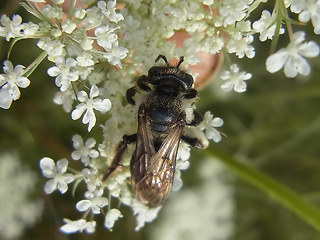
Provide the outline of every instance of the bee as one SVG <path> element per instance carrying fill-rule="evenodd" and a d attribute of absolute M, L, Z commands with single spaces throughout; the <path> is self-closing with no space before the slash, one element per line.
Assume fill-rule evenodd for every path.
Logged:
<path fill-rule="evenodd" d="M 114 157 L 110 167 L 104 176 L 104 181 L 120 164 L 121 158 L 129 143 L 137 142 L 130 164 L 131 180 L 134 194 L 136 199 L 153 207 L 160 206 L 167 198 L 172 188 L 175 171 L 177 151 L 181 140 L 195 148 L 202 149 L 208 147 L 208 141 L 201 132 L 193 131 L 193 133 L 191 128 L 200 124 L 203 120 L 203 115 L 199 112 L 195 110 L 193 106 L 198 96 L 198 92 L 193 87 L 194 80 L 192 76 L 179 68 L 184 59 L 182 56 L 175 66 L 170 65 L 165 56 L 159 55 L 155 61 L 158 62 L 161 58 L 164 62 L 166 66 L 153 66 L 148 71 L 148 75 L 143 75 L 139 77 L 135 86 L 127 90 L 126 95 L 127 101 L 134 106 L 138 103 L 133 99 L 137 92 L 144 93 L 144 98 L 140 99 L 138 114 L 138 128 L 136 134 L 128 135 L 124 135 L 122 141 L 117 145 Z"/>

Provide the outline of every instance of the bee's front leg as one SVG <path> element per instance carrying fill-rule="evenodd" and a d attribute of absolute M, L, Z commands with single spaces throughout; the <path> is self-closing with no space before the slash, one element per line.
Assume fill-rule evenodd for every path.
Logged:
<path fill-rule="evenodd" d="M 121 166 L 122 155 L 127 148 L 127 145 L 137 140 L 137 134 L 133 134 L 131 135 L 125 135 L 123 136 L 123 140 L 119 142 L 116 148 L 114 157 L 113 158 L 112 162 L 106 173 L 104 175 L 102 181 L 105 181 L 117 168 L 117 167 Z"/>
<path fill-rule="evenodd" d="M 142 75 L 137 81 L 137 86 L 135 86 L 127 90 L 126 95 L 127 100 L 130 104 L 135 105 L 135 100 L 133 99 L 136 93 L 140 88 L 143 91 L 147 92 L 151 90 L 149 86 L 148 87 L 149 80 L 148 76 L 144 75 Z"/>

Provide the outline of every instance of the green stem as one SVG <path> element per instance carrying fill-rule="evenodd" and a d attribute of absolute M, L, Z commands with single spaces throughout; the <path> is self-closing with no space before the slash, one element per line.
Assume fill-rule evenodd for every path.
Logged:
<path fill-rule="evenodd" d="M 46 57 L 47 56 L 47 52 L 43 51 L 25 70 L 24 73 L 25 77 L 28 77 L 38 66 Z"/>
<path fill-rule="evenodd" d="M 312 226 L 320 233 L 320 210 L 316 207 L 306 201 L 300 196 L 296 193 L 279 182 L 258 170 L 239 161 L 230 155 L 225 153 L 210 149 L 206 151 L 213 157 L 214 157 L 223 163 L 239 176 L 261 190 L 265 192 L 285 207 L 289 209 L 303 220 L 308 223 Z"/>

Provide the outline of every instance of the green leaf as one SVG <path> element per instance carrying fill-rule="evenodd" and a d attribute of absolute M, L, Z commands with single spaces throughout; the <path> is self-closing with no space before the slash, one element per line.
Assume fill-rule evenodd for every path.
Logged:
<path fill-rule="evenodd" d="M 216 150 L 208 149 L 206 152 L 211 156 L 225 164 L 226 166 L 240 177 L 248 182 L 266 193 L 270 196 L 275 200 L 290 210 L 298 216 L 307 223 L 314 227 L 320 233 L 320 210 L 316 207 L 309 203 L 295 192 L 279 182 L 262 172 L 236 159 L 232 156 L 222 152 Z"/>

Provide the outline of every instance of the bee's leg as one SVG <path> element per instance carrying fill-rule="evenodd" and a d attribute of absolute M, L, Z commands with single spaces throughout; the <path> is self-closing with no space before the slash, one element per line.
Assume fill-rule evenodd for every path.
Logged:
<path fill-rule="evenodd" d="M 133 98 L 135 95 L 137 91 L 137 88 L 139 88 L 144 91 L 149 91 L 151 90 L 149 86 L 148 87 L 149 79 L 146 75 L 142 75 L 137 81 L 137 86 L 131 88 L 127 90 L 126 95 L 127 100 L 130 104 L 135 105 L 135 100 Z"/>
<path fill-rule="evenodd" d="M 149 81 L 149 80 L 148 76 L 144 75 L 142 75 L 137 81 L 137 85 L 138 85 L 140 89 L 147 92 L 151 90 L 149 86 L 148 87 Z"/>
<path fill-rule="evenodd" d="M 197 90 L 193 89 L 189 89 L 191 90 L 188 90 L 188 92 L 182 96 L 186 99 L 192 99 L 197 97 L 198 95 L 198 94 Z"/>
<path fill-rule="evenodd" d="M 136 87 L 131 87 L 133 88 L 129 88 L 126 92 L 126 96 L 128 103 L 132 104 L 130 105 L 135 105 L 135 101 L 133 99 L 134 95 L 135 97 L 136 91 Z"/>
<path fill-rule="evenodd" d="M 127 145 L 137 140 L 137 134 L 132 134 L 134 135 L 125 135 L 123 136 L 123 140 L 119 142 L 115 151 L 115 154 L 112 162 L 106 173 L 104 175 L 102 181 L 104 181 L 115 171 L 117 167 L 121 166 L 120 161 L 121 163 L 122 156 L 124 152 L 127 148 Z"/>
<path fill-rule="evenodd" d="M 192 147 L 196 148 L 197 149 L 203 149 L 207 148 L 209 143 L 208 142 L 207 138 L 203 135 L 198 134 L 200 135 L 199 136 L 195 136 L 183 135 L 182 134 L 181 139 Z"/>
<path fill-rule="evenodd" d="M 189 123 L 186 124 L 189 126 L 198 126 L 203 120 L 203 115 L 199 112 L 197 111 L 193 111 L 194 116 L 193 120 Z"/>

